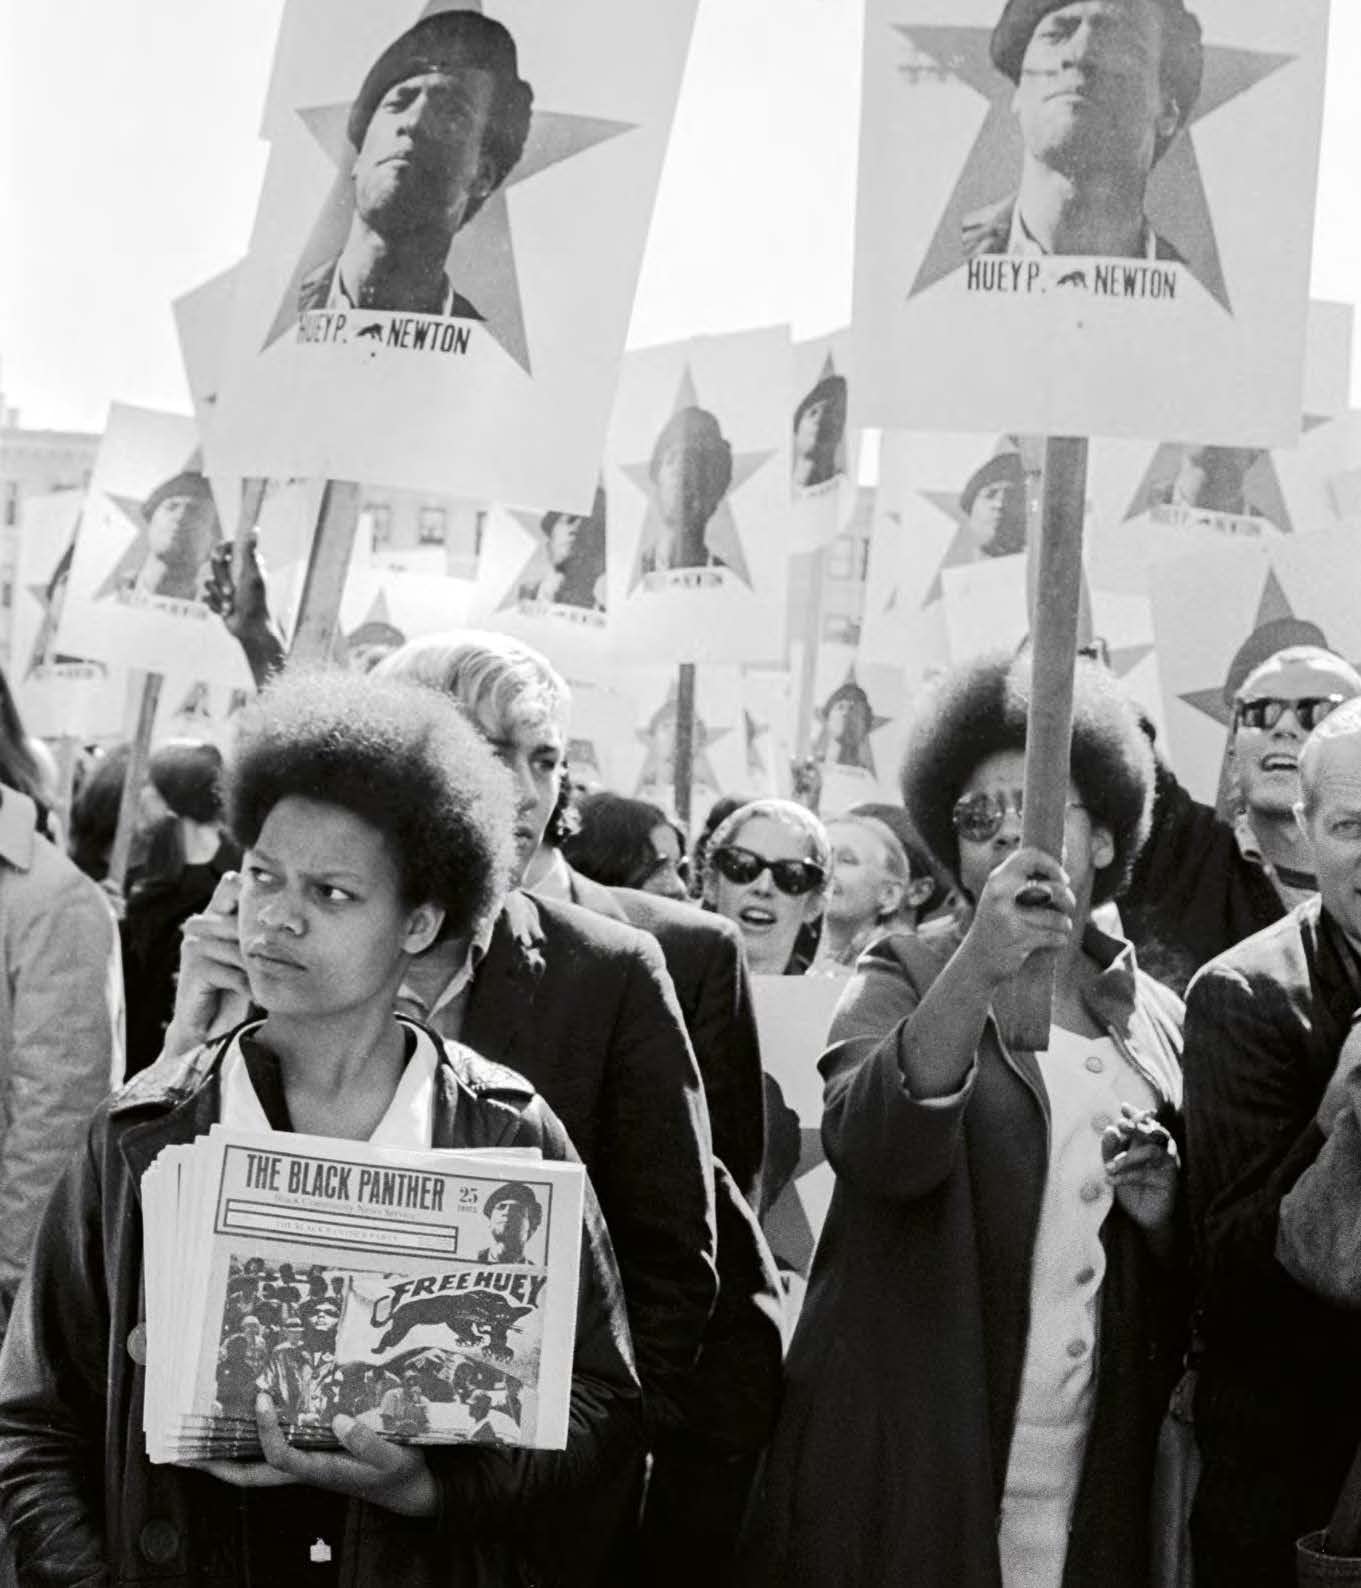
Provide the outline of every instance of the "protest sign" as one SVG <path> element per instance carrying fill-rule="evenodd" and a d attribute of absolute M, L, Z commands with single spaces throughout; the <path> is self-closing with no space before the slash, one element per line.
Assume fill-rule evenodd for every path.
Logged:
<path fill-rule="evenodd" d="M 550 653 L 561 668 L 599 669 L 611 655 L 607 567 L 609 498 L 602 482 L 598 487 L 589 513 L 541 512 L 494 506 L 488 510 L 474 612 L 480 626 L 508 633 Z"/>
<path fill-rule="evenodd" d="M 854 324 L 864 422 L 921 429 L 1013 428 L 1036 435 L 1196 436 L 1220 446 L 1290 445 L 1298 431 L 1327 21 L 1326 0 L 1281 7 L 1272 0 L 1195 0 L 1171 19 L 1151 6 L 1024 7 L 991 0 L 870 0 L 867 13 Z"/>
<path fill-rule="evenodd" d="M 452 6 L 408 0 L 291 0 L 265 121 L 273 144 L 261 204 L 237 291 L 217 431 L 223 465 L 245 475 L 334 477 L 589 512 L 643 245 L 694 16 L 695 0 L 581 0 L 568 9 L 510 0 Z"/>
<path fill-rule="evenodd" d="M 1149 578 L 1167 729 L 1164 753 L 1194 797 L 1213 804 L 1218 794 L 1226 742 L 1231 727 L 1234 695 L 1249 668 L 1281 648 L 1298 644 L 1324 645 L 1354 661 L 1361 659 L 1361 573 L 1361 531 L 1347 527 L 1260 544 L 1229 544 L 1153 566 Z"/>
<path fill-rule="evenodd" d="M 794 399 L 791 430 L 791 512 L 789 522 L 789 547 L 797 553 L 824 546 L 845 530 L 856 509 L 860 445 L 859 431 L 854 427 L 854 394 L 849 378 L 849 334 L 845 332 L 793 345 Z"/>
<path fill-rule="evenodd" d="M 111 410 L 84 506 L 57 637 L 58 649 L 119 667 L 137 667 L 160 673 L 176 672 L 191 653 L 198 678 L 231 686 L 250 685 L 251 677 L 240 648 L 202 598 L 212 553 L 223 541 L 223 527 L 213 486 L 203 472 L 195 422 L 186 417 L 114 404 Z"/>
<path fill-rule="evenodd" d="M 78 490 L 25 498 L 15 568 L 10 680 L 27 731 L 42 738 L 88 738 L 120 733 L 128 678 L 125 671 L 60 648 L 57 641 L 85 495 Z"/>
<path fill-rule="evenodd" d="M 613 652 L 617 657 L 655 662 L 772 663 L 782 660 L 788 583 L 790 434 L 787 395 L 792 388 L 791 344 L 782 327 L 679 343 L 629 354 L 624 365 L 610 430 L 606 476 L 608 515 L 608 598 Z"/>

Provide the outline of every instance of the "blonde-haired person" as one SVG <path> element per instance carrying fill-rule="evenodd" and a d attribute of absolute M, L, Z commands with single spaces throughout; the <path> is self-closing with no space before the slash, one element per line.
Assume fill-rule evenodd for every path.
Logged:
<path fill-rule="evenodd" d="M 736 924 L 741 931 L 751 972 L 757 975 L 801 974 L 812 956 L 803 951 L 799 936 L 822 919 L 831 872 L 831 847 L 826 828 L 815 814 L 793 801 L 765 797 L 735 810 L 714 832 L 706 852 L 703 898 L 707 906 Z"/>
<path fill-rule="evenodd" d="M 831 849 L 831 877 L 818 953 L 811 969 L 816 972 L 837 973 L 854 965 L 866 946 L 887 931 L 903 930 L 935 887 L 932 878 L 913 877 L 908 855 L 894 831 L 876 817 L 850 812 L 826 823 Z"/>

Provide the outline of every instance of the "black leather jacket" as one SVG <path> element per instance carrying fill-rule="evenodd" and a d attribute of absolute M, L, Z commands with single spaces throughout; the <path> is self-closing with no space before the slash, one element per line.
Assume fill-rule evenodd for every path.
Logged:
<path fill-rule="evenodd" d="M 248 1584 L 252 1495 L 195 1471 L 147 1462 L 143 1432 L 141 1176 L 163 1147 L 204 1135 L 219 1115 L 219 1066 L 223 1041 L 148 1069 L 103 1106 L 47 1209 L 0 1357 L 0 1516 L 12 1539 L 21 1585 Z M 442 1490 L 438 1519 L 415 1520 L 349 1501 L 340 1562 L 341 1584 L 410 1588 L 523 1588 L 597 1582 L 603 1557 L 637 1488 L 641 1458 L 641 1411 L 619 1279 L 604 1222 L 588 1186 L 568 1447 L 561 1454 L 444 1446 L 426 1452 Z M 442 1147 L 538 1146 L 551 1160 L 577 1157 L 559 1121 L 521 1076 L 446 1042 L 437 1080 L 433 1144 Z"/>

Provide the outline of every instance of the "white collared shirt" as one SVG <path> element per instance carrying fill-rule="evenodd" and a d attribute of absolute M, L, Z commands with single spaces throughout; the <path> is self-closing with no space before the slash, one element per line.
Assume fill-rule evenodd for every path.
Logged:
<path fill-rule="evenodd" d="M 416 1043 L 385 1113 L 368 1140 L 371 1145 L 401 1148 L 429 1148 L 432 1144 L 435 1086 L 438 1056 L 434 1040 L 419 1027 L 403 1021 L 403 1031 L 413 1033 Z M 255 1135 L 273 1131 L 249 1076 L 241 1043 L 242 1035 L 253 1035 L 264 1022 L 260 1021 L 235 1034 L 222 1061 L 220 1084 L 220 1123 Z"/>
<path fill-rule="evenodd" d="M 1050 257 L 1051 251 L 1043 246 L 1027 226 L 1021 214 L 1018 200 L 1013 210 L 1007 252 L 1013 255 Z M 1139 252 L 1131 257 L 1152 261 L 1157 260 L 1157 237 L 1145 218 L 1142 224 L 1142 234 Z"/>

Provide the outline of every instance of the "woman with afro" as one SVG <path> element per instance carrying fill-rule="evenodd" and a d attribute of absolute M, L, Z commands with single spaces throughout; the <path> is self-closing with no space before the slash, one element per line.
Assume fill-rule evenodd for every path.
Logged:
<path fill-rule="evenodd" d="M 1148 1580 L 1149 1499 L 1155 1441 L 1180 1360 L 1177 1123 L 1181 1010 L 1178 999 L 1137 970 L 1130 947 L 1094 926 L 1092 909 L 1119 894 L 1146 831 L 1154 776 L 1148 742 L 1114 680 L 1093 663 L 1079 662 L 1063 863 L 1019 842 L 1029 680 L 1025 659 L 983 658 L 944 679 L 910 736 L 902 784 L 907 814 L 971 906 L 964 918 L 881 939 L 864 954 L 838 1007 L 820 1067 L 825 1082 L 822 1137 L 837 1183 L 787 1367 L 789 1383 L 762 1496 L 760 1579 L 787 1588 L 991 1588 L 1142 1587 Z M 1008 1047 L 994 1010 L 1007 984 L 1037 949 L 1058 952 L 1049 1050 L 1033 1054 Z"/>

